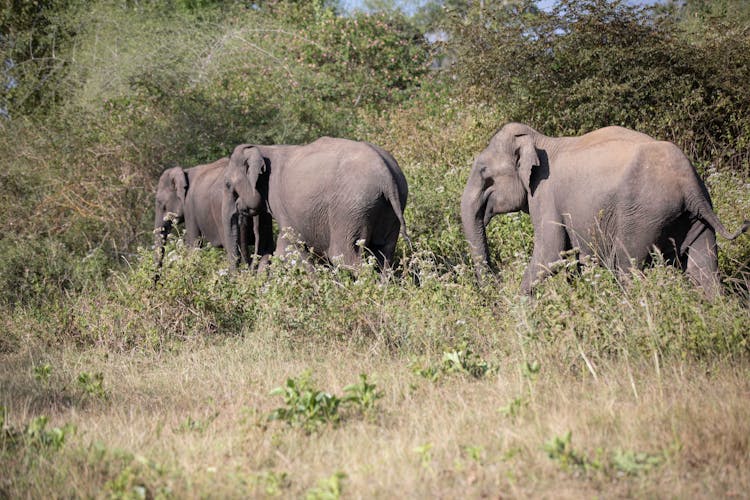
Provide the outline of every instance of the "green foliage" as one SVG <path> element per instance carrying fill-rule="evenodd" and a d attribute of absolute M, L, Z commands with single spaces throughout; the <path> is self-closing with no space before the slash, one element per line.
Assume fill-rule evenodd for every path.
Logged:
<path fill-rule="evenodd" d="M 152 498 L 163 499 L 171 497 L 171 489 L 163 480 L 166 470 L 155 462 L 144 457 L 131 455 L 130 463 L 123 468 L 111 479 L 104 484 L 104 489 L 110 498 L 125 500 L 132 500 Z"/>
<path fill-rule="evenodd" d="M 557 461 L 564 470 L 568 471 L 577 469 L 583 472 L 601 471 L 611 475 L 628 475 L 637 476 L 648 472 L 658 467 L 664 463 L 664 455 L 643 452 L 625 451 L 618 448 L 607 457 L 594 459 L 589 458 L 586 454 L 573 448 L 572 443 L 572 434 L 569 430 L 565 435 L 552 438 L 544 444 L 544 449 L 550 459 Z M 598 450 L 597 456 L 602 454 L 602 450 Z"/>
<path fill-rule="evenodd" d="M 463 447 L 465 452 L 471 460 L 478 464 L 481 464 L 483 460 L 483 455 L 485 454 L 485 450 L 483 446 L 477 445 L 468 445 Z"/>
<path fill-rule="evenodd" d="M 499 411 L 502 415 L 508 418 L 514 419 L 519 416 L 524 408 L 528 406 L 529 402 L 522 396 L 520 396 L 515 398 L 508 404 L 500 408 Z"/>
<path fill-rule="evenodd" d="M 77 4 L 77 0 L 14 0 L 11 2 L 5 1 L 0 9 L 0 59 L 2 66 L 0 73 L 0 110 L 13 116 L 18 116 L 23 113 L 36 113 L 47 110 L 52 103 L 59 99 L 56 86 L 65 70 L 67 60 L 59 54 L 64 51 L 74 36 L 75 30 L 60 20 L 65 11 Z"/>
<path fill-rule="evenodd" d="M 75 255 L 67 245 L 55 238 L 23 239 L 12 236 L 0 239 L 0 304 L 9 306 L 22 305 L 51 305 L 57 300 L 62 299 L 66 292 L 79 292 L 93 285 L 107 275 L 107 266 L 111 264 L 103 253 L 92 251 L 87 258 Z"/>
<path fill-rule="evenodd" d="M 382 392 L 377 391 L 376 384 L 367 382 L 367 374 L 361 373 L 359 383 L 347 385 L 343 390 L 345 394 L 342 399 L 343 403 L 352 405 L 363 412 L 369 412 L 374 409 L 378 399 L 382 398 Z"/>
<path fill-rule="evenodd" d="M 663 455 L 654 454 L 643 452 L 637 452 L 617 449 L 612 455 L 611 463 L 615 470 L 622 473 L 635 476 L 648 472 L 663 464 L 664 460 Z"/>
<path fill-rule="evenodd" d="M 465 341 L 457 348 L 442 352 L 442 359 L 440 363 L 436 365 L 430 365 L 423 367 L 415 363 L 412 369 L 414 373 L 433 381 L 435 381 L 446 375 L 457 374 L 462 374 L 477 379 L 497 372 L 497 367 L 492 366 L 469 348 Z"/>
<path fill-rule="evenodd" d="M 289 425 L 302 428 L 308 433 L 317 429 L 324 424 L 331 424 L 336 425 L 342 420 L 342 414 L 338 411 L 343 408 L 352 408 L 361 414 L 372 414 L 378 399 L 382 397 L 375 384 L 367 382 L 367 374 L 360 374 L 359 382 L 345 387 L 343 398 L 314 388 L 310 372 L 306 371 L 296 379 L 292 378 L 287 379 L 285 386 L 275 388 L 270 394 L 283 396 L 285 406 L 277 408 L 270 413 L 268 419 L 285 421 Z"/>
<path fill-rule="evenodd" d="M 464 345 L 459 349 L 457 349 L 443 353 L 441 370 L 446 373 L 461 373 L 469 375 L 475 378 L 481 378 L 487 374 L 496 371 L 485 361 L 475 353 L 471 349 Z"/>
<path fill-rule="evenodd" d="M 291 483 L 288 473 L 284 472 L 266 471 L 256 475 L 252 479 L 252 484 L 257 488 L 261 488 L 263 493 L 272 497 L 281 495 L 284 490 L 288 489 Z"/>
<path fill-rule="evenodd" d="M 269 420 L 281 420 L 286 422 L 290 425 L 302 427 L 308 432 L 315 430 L 321 425 L 329 423 L 336 424 L 340 421 L 339 407 L 342 401 L 338 396 L 313 388 L 310 372 L 305 372 L 297 379 L 289 378 L 283 387 L 276 388 L 269 394 L 274 395 L 282 395 L 286 407 L 279 407 L 269 414 Z"/>
<path fill-rule="evenodd" d="M 568 470 L 572 468 L 580 469 L 585 471 L 602 469 L 602 465 L 598 461 L 589 459 L 586 455 L 576 450 L 572 446 L 572 434 L 569 430 L 563 437 L 556 436 L 548 441 L 544 444 L 544 449 L 547 453 L 549 458 L 558 462 L 563 469 Z"/>
<path fill-rule="evenodd" d="M 586 261 L 574 274 L 560 273 L 543 283 L 536 293 L 537 300 L 529 315 L 531 335 L 544 342 L 567 343 L 573 356 L 585 350 L 600 356 L 612 356 L 627 350 L 633 352 L 649 352 L 655 349 L 662 354 L 684 356 L 689 353 L 700 357 L 731 354 L 742 355 L 748 352 L 749 341 L 746 318 L 741 320 L 742 298 L 732 297 L 719 301 L 707 301 L 689 280 L 674 267 L 660 264 L 641 272 L 633 272 L 626 283 L 618 282 L 615 273 Z M 720 330 L 713 327 L 722 323 Z"/>
<path fill-rule="evenodd" d="M 745 24 L 750 20 L 750 6 L 745 2 L 738 2 L 734 0 L 683 0 L 679 2 L 673 0 L 664 7 L 675 9 L 675 14 L 688 31 L 698 37 L 707 24 L 722 23 L 729 21 L 739 22 Z"/>
<path fill-rule="evenodd" d="M 49 452 L 57 452 L 64 446 L 67 438 L 77 430 L 70 422 L 60 427 L 48 428 L 49 418 L 43 415 L 33 418 L 21 430 L 7 425 L 7 411 L 4 406 L 0 406 L 0 456 L 7 451 L 13 452 L 20 449 L 24 454 L 27 461 L 33 462 L 42 454 Z"/>
<path fill-rule="evenodd" d="M 432 455 L 433 443 L 425 443 L 418 446 L 413 449 L 414 453 L 418 455 L 422 467 L 426 469 L 431 467 L 432 461 Z"/>
<path fill-rule="evenodd" d="M 61 449 L 65 442 L 66 437 L 76 430 L 72 424 L 66 424 L 62 427 L 54 427 L 50 429 L 47 428 L 48 420 L 47 416 L 40 416 L 31 420 L 24 432 L 25 437 L 30 445 L 34 447 L 48 449 L 54 451 Z"/>
<path fill-rule="evenodd" d="M 317 486 L 308 490 L 305 496 L 306 500 L 338 500 L 341 496 L 343 488 L 343 482 L 347 475 L 341 471 L 337 471 L 328 478 L 319 480 Z"/>
<path fill-rule="evenodd" d="M 219 413 L 217 412 L 209 415 L 203 419 L 196 419 L 191 416 L 186 417 L 175 430 L 177 432 L 183 432 L 181 433 L 191 432 L 204 433 L 211 423 L 218 417 Z"/>
<path fill-rule="evenodd" d="M 43 364 L 35 366 L 33 370 L 34 378 L 41 383 L 45 385 L 49 383 L 50 376 L 52 372 L 52 366 L 48 363 Z"/>
<path fill-rule="evenodd" d="M 76 380 L 78 386 L 85 394 L 101 400 L 106 400 L 109 396 L 104 387 L 104 375 L 100 372 L 92 374 L 88 372 L 81 372 L 78 376 Z"/>

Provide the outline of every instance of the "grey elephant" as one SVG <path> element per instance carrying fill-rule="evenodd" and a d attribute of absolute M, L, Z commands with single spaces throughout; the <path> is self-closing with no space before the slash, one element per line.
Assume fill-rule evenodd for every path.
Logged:
<path fill-rule="evenodd" d="M 392 260 L 400 233 L 408 240 L 403 214 L 408 194 L 407 181 L 394 158 L 381 148 L 367 143 L 337 138 L 324 137 L 305 145 L 240 145 L 235 148 L 225 171 L 225 207 L 236 206 L 240 213 L 252 216 L 269 214 L 280 227 L 273 254 L 283 257 L 293 248 L 300 250 L 308 264 L 312 255 L 340 262 L 343 266 L 356 267 L 361 263 L 364 249 L 373 253 L 380 266 L 387 266 Z M 228 211 L 224 216 L 225 231 L 234 242 L 238 241 L 236 223 Z M 260 233 L 258 246 L 266 249 L 269 245 L 267 233 Z M 232 253 L 237 245 L 228 245 L 230 259 L 237 258 Z M 301 249 L 297 242 L 305 243 Z"/>
<path fill-rule="evenodd" d="M 490 262 L 485 228 L 495 214 L 519 211 L 529 212 L 534 229 L 534 249 L 521 284 L 523 293 L 530 293 L 534 285 L 549 275 L 551 265 L 561 259 L 561 252 L 577 248 L 581 256 L 594 255 L 605 265 L 622 273 L 648 262 L 654 249 L 661 252 L 667 261 L 681 268 L 711 297 L 720 291 L 715 233 L 732 240 L 750 227 L 748 220 L 734 235 L 729 233 L 714 213 L 708 191 L 688 159 L 674 143 L 656 140 L 647 135 L 616 126 L 603 128 L 579 137 L 547 137 L 525 124 L 508 123 L 493 136 L 487 148 L 476 158 L 461 199 L 462 224 L 479 279 L 489 270 Z"/>
<path fill-rule="evenodd" d="M 226 209 L 223 205 L 224 199 L 224 171 L 229 162 L 229 158 L 223 158 L 212 163 L 189 168 L 173 167 L 163 172 L 160 178 L 156 194 L 155 211 L 155 245 L 157 269 L 160 269 L 164 253 L 164 243 L 172 227 L 173 222 L 185 224 L 185 241 L 190 246 L 198 246 L 204 242 L 220 248 L 226 246 L 226 238 L 224 230 L 223 219 Z M 249 245 L 253 245 L 255 240 L 250 231 L 251 222 L 242 220 L 238 225 L 241 237 L 236 244 L 243 246 L 239 249 L 246 262 L 250 261 L 248 250 Z M 239 219 L 239 215 L 236 211 L 231 216 Z"/>

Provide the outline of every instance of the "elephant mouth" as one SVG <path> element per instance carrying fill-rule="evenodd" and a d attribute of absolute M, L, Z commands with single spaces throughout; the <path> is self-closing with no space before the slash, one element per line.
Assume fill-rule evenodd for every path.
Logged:
<path fill-rule="evenodd" d="M 258 210 L 254 208 L 240 208 L 242 209 L 238 209 L 239 214 L 244 217 L 253 217 L 259 214 Z"/>
<path fill-rule="evenodd" d="M 484 212 L 483 220 L 483 224 L 485 227 L 496 213 L 494 210 L 494 204 L 492 201 L 492 197 L 494 193 L 491 189 L 487 189 L 484 193 L 482 197 L 482 203 L 480 208 L 480 212 Z"/>

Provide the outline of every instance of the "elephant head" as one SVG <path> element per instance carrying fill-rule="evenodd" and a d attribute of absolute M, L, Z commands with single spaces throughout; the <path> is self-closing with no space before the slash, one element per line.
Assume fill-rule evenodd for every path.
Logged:
<path fill-rule="evenodd" d="M 185 199 L 188 187 L 188 180 L 186 172 L 180 167 L 173 167 L 163 172 L 159 180 L 155 200 L 155 221 L 154 225 L 156 257 L 157 265 L 160 265 L 164 250 L 163 245 L 168 234 L 172 227 L 173 220 L 178 223 L 184 221 L 184 209 Z"/>
<path fill-rule="evenodd" d="M 240 213 L 253 216 L 261 211 L 264 199 L 258 188 L 259 179 L 266 171 L 265 161 L 259 150 L 252 146 L 242 145 L 237 147 L 231 155 L 229 164 L 226 169 L 224 178 L 227 191 L 235 199 L 235 207 Z"/>
<path fill-rule="evenodd" d="M 259 184 L 263 175 L 267 170 L 265 159 L 257 148 L 250 145 L 240 145 L 235 148 L 224 174 L 225 190 L 222 211 L 222 217 L 227 239 L 226 247 L 231 264 L 234 268 L 238 260 L 237 250 L 244 252 L 246 245 L 246 228 L 252 218 L 256 255 L 260 246 L 268 242 L 260 242 L 260 221 L 261 215 L 264 211 L 264 197 L 259 188 Z"/>
<path fill-rule="evenodd" d="M 489 269 L 490 261 L 486 235 L 486 226 L 494 215 L 518 211 L 528 211 L 528 201 L 532 194 L 531 187 L 532 169 L 540 163 L 535 144 L 536 131 L 520 124 L 509 124 L 502 128 L 491 140 L 488 147 L 476 158 L 461 199 L 461 213 L 463 229 L 469 244 L 477 275 L 480 280 Z"/>

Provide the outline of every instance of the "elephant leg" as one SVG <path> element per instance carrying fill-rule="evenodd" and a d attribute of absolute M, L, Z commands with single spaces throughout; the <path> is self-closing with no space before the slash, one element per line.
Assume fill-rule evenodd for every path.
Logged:
<path fill-rule="evenodd" d="M 379 268 L 384 269 L 388 268 L 392 262 L 395 252 L 400 231 L 400 224 L 396 218 L 393 223 L 388 225 L 384 228 L 379 228 L 380 230 L 375 232 L 372 239 L 370 250 L 376 258 Z"/>
<path fill-rule="evenodd" d="M 363 252 L 371 251 L 371 231 L 364 227 L 357 228 L 350 225 L 348 227 L 344 226 L 334 227 L 330 227 L 330 241 L 327 253 L 331 261 L 338 265 L 341 265 L 347 268 L 356 268 L 361 264 Z"/>
<path fill-rule="evenodd" d="M 338 242 L 331 245 L 328 252 L 331 261 L 336 264 L 348 268 L 355 268 L 359 266 L 361 262 L 361 258 L 358 252 L 361 249 L 352 244 L 342 243 Z"/>
<path fill-rule="evenodd" d="M 559 222 L 552 220 L 547 220 L 543 222 L 542 227 L 535 230 L 534 239 L 534 248 L 532 254 L 531 260 L 526 270 L 522 281 L 521 288 L 522 293 L 526 294 L 530 294 L 534 286 L 550 275 L 552 271 L 552 264 L 561 259 L 561 253 L 567 249 L 568 243 L 566 232 L 564 226 Z"/>
<path fill-rule="evenodd" d="M 388 269 L 393 261 L 393 255 L 394 257 L 397 241 L 398 233 L 396 233 L 396 237 L 387 242 L 383 245 L 379 247 L 374 247 L 373 252 L 377 260 L 380 269 Z"/>
<path fill-rule="evenodd" d="M 191 247 L 195 247 L 199 246 L 200 240 L 200 232 L 197 223 L 193 217 L 185 217 L 185 242 L 187 246 Z"/>
<path fill-rule="evenodd" d="M 696 224 L 701 224 L 703 227 L 696 239 L 691 243 L 687 249 L 687 263 L 685 272 L 696 284 L 702 288 L 705 294 L 710 300 L 721 294 L 721 286 L 718 269 L 718 262 L 716 238 L 714 231 L 700 222 L 696 222 Z"/>
<path fill-rule="evenodd" d="M 270 254 L 263 254 L 265 255 L 260 255 L 256 262 L 257 266 L 256 272 L 261 273 L 265 272 L 270 266 Z"/>

